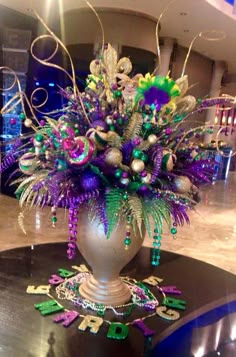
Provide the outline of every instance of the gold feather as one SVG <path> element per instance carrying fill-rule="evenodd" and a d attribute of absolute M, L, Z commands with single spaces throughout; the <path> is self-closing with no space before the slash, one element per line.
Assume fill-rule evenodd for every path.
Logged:
<path fill-rule="evenodd" d="M 136 194 L 133 194 L 128 196 L 128 203 L 130 211 L 132 218 L 133 228 L 135 232 L 136 227 L 138 227 L 140 235 L 141 233 L 142 235 L 142 204 L 140 199 L 139 198 Z"/>
<path fill-rule="evenodd" d="M 121 138 L 117 133 L 110 131 L 107 133 L 107 137 L 106 139 L 109 145 L 110 146 L 118 148 L 120 148 L 121 144 Z"/>
<path fill-rule="evenodd" d="M 16 191 L 19 191 L 20 190 L 26 185 L 30 182 L 36 179 L 34 178 L 37 176 L 33 175 L 31 176 L 23 179 L 23 180 L 18 187 Z M 15 184 L 17 180 L 16 180 L 11 183 L 14 184 Z"/>
<path fill-rule="evenodd" d="M 20 178 L 19 178 L 11 182 L 10 183 L 9 185 L 11 186 L 19 183 L 25 180 L 25 176 Z"/>
<path fill-rule="evenodd" d="M 148 150 L 151 146 L 152 144 L 147 140 L 145 140 L 141 142 L 137 147 L 137 149 L 144 151 Z"/>
<path fill-rule="evenodd" d="M 47 117 L 46 118 L 46 119 L 49 125 L 55 129 L 57 128 L 58 122 L 55 120 L 51 118 Z"/>
<path fill-rule="evenodd" d="M 136 136 L 140 133 L 143 122 L 143 120 L 142 115 L 138 113 L 134 113 L 131 117 L 127 126 L 125 129 L 123 136 L 124 141 L 131 139 Z"/>
<path fill-rule="evenodd" d="M 33 180 L 29 181 L 28 183 L 29 183 L 27 187 L 25 187 L 20 197 L 19 203 L 21 207 L 22 207 L 27 198 L 31 191 L 34 185 L 39 182 L 39 181 L 47 176 L 47 174 L 48 173 L 44 172 L 43 173 L 35 175 L 33 175 Z M 22 182 L 21 186 L 23 184 Z"/>
<path fill-rule="evenodd" d="M 19 213 L 18 218 L 18 224 L 21 229 L 21 230 L 25 235 L 27 234 L 24 226 L 24 212 L 23 210 Z"/>

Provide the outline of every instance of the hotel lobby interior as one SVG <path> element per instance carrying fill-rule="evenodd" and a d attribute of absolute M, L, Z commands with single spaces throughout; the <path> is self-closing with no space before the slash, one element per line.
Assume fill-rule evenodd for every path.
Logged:
<path fill-rule="evenodd" d="M 191 357 L 236 356 L 236 107 L 236 5 L 233 0 L 118 0 L 94 0 L 90 2 L 71 0 L 0 0 L 0 88 L 1 130 L 0 231 L 0 313 L 2 324 L 0 331 L 0 357 L 88 357 L 128 356 Z M 143 245 L 137 255 L 121 272 L 122 284 L 129 286 L 132 297 L 121 304 L 110 303 L 101 311 L 102 301 L 95 299 L 88 303 L 80 288 L 88 278 L 91 264 L 84 259 L 83 247 L 73 260 L 67 259 L 68 216 L 73 209 L 66 204 L 59 205 L 55 213 L 53 204 L 33 205 L 21 211 L 16 185 L 11 185 L 13 173 L 19 167 L 28 178 L 32 173 L 28 166 L 33 156 L 19 158 L 12 149 L 19 137 L 27 138 L 37 152 L 36 137 L 32 133 L 33 125 L 23 125 L 22 114 L 25 123 L 36 113 L 40 123 L 50 116 L 42 114 L 46 112 L 55 113 L 62 104 L 62 90 L 69 86 L 67 76 L 75 80 L 80 92 L 84 90 L 94 56 L 100 61 L 103 39 L 107 50 L 111 44 L 120 58 L 129 58 L 133 67 L 130 76 L 149 73 L 153 76 L 168 76 L 174 80 L 188 75 L 188 95 L 195 98 L 196 105 L 210 98 L 230 98 L 222 106 L 220 101 L 205 110 L 196 111 L 183 126 L 182 133 L 188 133 L 196 128 L 211 127 L 192 139 L 196 141 L 190 144 L 193 155 L 203 152 L 202 159 L 211 160 L 211 169 L 198 191 L 192 184 L 190 204 L 197 191 L 197 204 L 189 205 L 188 220 L 176 228 L 175 221 L 170 230 L 164 223 L 162 234 L 159 265 L 153 263 L 153 251 L 157 251 L 153 239 L 143 230 Z M 167 179 L 175 180 L 176 151 L 169 149 L 168 164 L 164 170 L 162 154 L 161 170 L 168 171 Z M 41 59 L 51 56 L 57 42 L 50 41 L 45 34 L 52 35 L 52 30 L 62 44 L 49 66 Z M 51 298 L 57 309 L 46 312 L 39 304 Z M 75 300 L 73 289 L 66 295 L 66 280 L 76 282 L 78 290 Z M 146 299 L 144 304 L 141 296 L 134 304 L 135 286 L 141 289 Z M 129 251 L 130 227 L 126 222 L 125 250 Z M 78 239 L 88 231 L 78 219 Z M 22 98 L 16 84 L 11 85 L 16 73 L 21 89 L 27 95 Z M 105 136 L 103 132 L 97 145 L 97 152 L 101 152 Z M 127 164 L 118 163 L 114 169 L 126 171 Z M 120 189 L 123 189 L 128 175 L 123 171 Z M 104 243 L 94 241 L 98 256 Z M 41 108 L 39 104 L 45 100 L 45 92 L 50 100 Z M 167 193 L 172 189 L 172 185 L 159 188 Z M 127 80 L 124 68 L 118 79 Z M 48 123 L 55 129 L 57 124 L 49 119 Z M 32 47 L 33 42 L 39 35 L 40 41 Z M 185 193 L 181 180 L 180 196 Z M 158 140 L 157 132 L 148 136 Z M 100 228 L 93 232 L 101 238 Z M 133 168 L 134 176 L 141 171 Z M 66 47 L 71 57 L 64 55 Z M 22 101 L 27 104 L 22 113 Z M 156 310 L 152 310 L 148 304 L 154 304 Z M 33 58 L 35 47 L 38 59 Z M 106 120 L 107 127 L 115 127 Z M 30 98 L 31 103 L 28 107 L 26 98 Z M 151 183 L 141 178 L 141 183 Z M 96 197 L 87 195 L 85 200 Z M 74 64 L 71 71 L 70 58 Z M 45 87 L 44 94 L 38 90 Z M 101 135 L 97 128 L 94 133 Z"/>

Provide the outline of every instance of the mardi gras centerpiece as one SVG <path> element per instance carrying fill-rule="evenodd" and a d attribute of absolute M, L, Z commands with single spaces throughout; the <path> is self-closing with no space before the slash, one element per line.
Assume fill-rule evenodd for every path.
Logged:
<path fill-rule="evenodd" d="M 68 228 L 69 232 L 67 253 L 70 260 L 75 256 L 76 243 L 93 270 L 92 278 L 80 286 L 81 295 L 93 301 L 108 304 L 120 304 L 130 299 L 130 291 L 119 278 L 119 272 L 128 261 L 135 255 L 142 244 L 145 233 L 153 238 L 151 264 L 157 267 L 160 257 L 161 234 L 164 226 L 175 236 L 178 226 L 189 222 L 188 211 L 194 208 L 198 200 L 198 189 L 201 184 L 208 182 L 212 172 L 213 163 L 204 158 L 203 148 L 196 143 L 205 132 L 212 131 L 212 127 L 204 125 L 186 131 L 183 124 L 195 113 L 199 113 L 217 104 L 231 108 L 234 98 L 228 96 L 198 100 L 188 94 L 188 77 L 184 75 L 175 81 L 168 76 L 160 76 L 148 73 L 132 75 L 132 64 L 128 57 L 118 59 L 115 49 L 109 44 L 102 47 L 101 54 L 91 62 L 84 92 L 80 92 L 76 83 L 73 68 L 71 74 L 65 70 L 72 82 L 72 86 L 58 89 L 64 101 L 62 108 L 43 116 L 39 120 L 36 114 L 38 110 L 20 89 L 14 98 L 2 109 L 2 113 L 10 112 L 20 101 L 22 105 L 21 119 L 26 127 L 33 131 L 16 140 L 12 148 L 6 155 L 1 165 L 1 171 L 18 161 L 17 177 L 12 183 L 17 184 L 16 195 L 23 210 L 22 219 L 25 208 L 35 205 L 42 207 L 47 205 L 51 206 L 51 220 L 54 227 L 57 220 L 56 214 L 58 206 L 68 209 Z M 51 36 L 67 51 L 59 39 L 47 28 Z M 49 65 L 48 61 L 38 60 L 44 65 Z M 31 48 L 33 56 L 37 59 L 33 52 L 35 40 Z"/>

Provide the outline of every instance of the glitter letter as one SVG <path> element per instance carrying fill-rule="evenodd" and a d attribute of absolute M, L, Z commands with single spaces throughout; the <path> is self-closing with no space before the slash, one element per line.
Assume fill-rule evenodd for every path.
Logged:
<path fill-rule="evenodd" d="M 127 325 L 126 325 L 122 323 L 116 323 L 112 322 L 110 325 L 110 326 L 107 333 L 107 338 L 120 340 L 124 340 L 128 335 L 129 330 Z"/>
<path fill-rule="evenodd" d="M 59 276 L 55 274 L 51 275 L 51 276 L 48 282 L 52 285 L 57 285 L 63 283 L 64 279 Z"/>
<path fill-rule="evenodd" d="M 81 323 L 78 328 L 79 330 L 84 331 L 88 328 L 90 328 L 90 332 L 94 333 L 95 335 L 99 330 L 99 329 L 103 322 L 103 319 L 100 317 L 90 315 L 86 315 Z"/>
<path fill-rule="evenodd" d="M 180 299 L 170 298 L 172 297 L 167 297 L 163 299 L 163 305 L 170 307 L 176 308 L 178 309 L 185 310 L 186 308 L 186 301 Z"/>
<path fill-rule="evenodd" d="M 75 311 L 67 311 L 57 315 L 53 320 L 53 322 L 57 323 L 62 322 L 63 327 L 68 327 L 79 315 L 79 313 Z"/>
<path fill-rule="evenodd" d="M 150 329 L 144 324 L 143 320 L 139 319 L 134 321 L 133 321 L 132 325 L 136 327 L 142 332 L 145 337 L 147 337 L 152 336 L 155 332 L 155 331 Z"/>
<path fill-rule="evenodd" d="M 82 265 L 76 266 L 77 265 L 72 266 L 72 268 L 80 272 L 89 272 L 89 271 L 85 265 L 84 264 L 80 264 Z"/>
<path fill-rule="evenodd" d="M 179 319 L 180 315 L 177 311 L 169 309 L 168 311 L 166 306 L 160 306 L 158 307 L 157 307 L 156 311 L 157 315 L 158 315 L 163 318 L 169 320 L 174 320 L 172 321 Z"/>
<path fill-rule="evenodd" d="M 176 295 L 181 295 L 182 292 L 179 290 L 177 290 L 176 286 L 165 286 L 161 287 L 161 289 L 163 292 L 168 294 L 168 293 Z"/>
<path fill-rule="evenodd" d="M 56 312 L 62 311 L 64 310 L 63 306 L 59 305 L 57 301 L 53 300 L 49 300 L 41 303 L 35 304 L 34 306 L 43 316 L 52 314 Z"/>
<path fill-rule="evenodd" d="M 31 294 L 37 294 L 44 295 L 48 294 L 50 289 L 50 285 L 41 285 L 36 287 L 31 285 L 30 284 L 27 288 L 26 293 Z"/>
<path fill-rule="evenodd" d="M 68 278 L 73 276 L 74 274 L 75 276 L 75 273 L 67 270 L 65 269 L 59 268 L 58 271 L 60 277 L 64 278 Z"/>
<path fill-rule="evenodd" d="M 163 279 L 153 276 L 151 276 L 143 280 L 143 282 L 148 284 L 152 286 L 155 286 L 159 284 L 157 283 L 161 283 L 163 280 Z"/>

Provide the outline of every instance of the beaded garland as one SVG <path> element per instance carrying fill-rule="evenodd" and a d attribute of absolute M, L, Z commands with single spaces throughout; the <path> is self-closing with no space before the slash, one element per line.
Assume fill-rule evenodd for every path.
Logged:
<path fill-rule="evenodd" d="M 72 266 L 73 271 L 69 271 L 61 268 L 58 269 L 58 274 L 53 274 L 49 279 L 49 285 L 33 286 L 28 286 L 26 292 L 35 295 L 45 295 L 51 299 L 33 305 L 39 311 L 42 316 L 46 316 L 58 313 L 53 319 L 53 323 L 62 323 L 62 327 L 69 327 L 77 318 L 83 318 L 78 327 L 78 331 L 85 331 L 89 329 L 91 333 L 98 334 L 100 326 L 104 323 L 108 325 L 106 337 L 111 339 L 124 340 L 129 335 L 129 327 L 138 328 L 144 336 L 146 342 L 151 348 L 151 337 L 154 335 L 155 331 L 151 329 L 143 322 L 149 318 L 160 317 L 172 321 L 176 320 L 180 317 L 180 313 L 175 309 L 184 311 L 187 303 L 183 300 L 172 297 L 183 293 L 174 286 L 160 286 L 164 279 L 154 276 L 146 277 L 142 282 L 129 277 L 122 277 L 122 279 L 127 285 L 131 291 L 131 299 L 128 303 L 118 306 L 107 306 L 100 304 L 94 303 L 81 297 L 78 291 L 79 285 L 87 279 L 91 274 L 85 265 L 79 266 Z M 117 319 L 122 318 L 122 322 L 118 321 L 111 321 L 106 318 L 106 312 L 112 312 Z M 63 306 L 59 300 L 71 302 L 76 310 L 69 310 Z M 124 319 L 131 317 L 134 309 L 137 309 L 140 316 L 136 319 L 124 322 Z M 84 314 L 87 310 L 89 314 Z"/>

